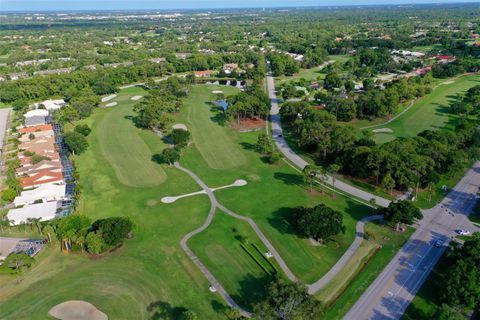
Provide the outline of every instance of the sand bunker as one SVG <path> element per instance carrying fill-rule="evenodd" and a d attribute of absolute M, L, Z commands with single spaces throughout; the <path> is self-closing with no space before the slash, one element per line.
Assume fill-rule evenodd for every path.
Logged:
<path fill-rule="evenodd" d="M 101 99 L 102 102 L 106 102 L 115 98 L 116 97 L 118 96 L 115 94 L 112 95 L 110 95 L 105 97 Z"/>
<path fill-rule="evenodd" d="M 115 102 L 112 102 L 107 104 L 106 103 L 106 107 L 110 107 L 115 106 L 119 103 Z"/>
<path fill-rule="evenodd" d="M 139 95 L 138 95 L 134 96 L 130 99 L 134 101 L 140 100 L 143 96 Z"/>
<path fill-rule="evenodd" d="M 187 126 L 184 124 L 175 124 L 171 127 L 174 129 L 180 129 L 186 131 L 188 131 Z"/>
<path fill-rule="evenodd" d="M 224 92 L 221 90 L 213 90 L 212 93 L 215 94 L 221 94 Z"/>
<path fill-rule="evenodd" d="M 454 81 L 446 81 L 441 84 L 444 84 L 446 85 L 454 83 Z"/>
<path fill-rule="evenodd" d="M 64 320 L 108 320 L 107 315 L 99 310 L 92 304 L 84 301 L 79 301 L 73 300 L 64 302 L 55 306 L 49 310 L 49 315 L 57 319 Z"/>
<path fill-rule="evenodd" d="M 374 133 L 392 133 L 393 131 L 392 129 L 388 128 L 382 128 L 378 129 L 372 130 Z"/>

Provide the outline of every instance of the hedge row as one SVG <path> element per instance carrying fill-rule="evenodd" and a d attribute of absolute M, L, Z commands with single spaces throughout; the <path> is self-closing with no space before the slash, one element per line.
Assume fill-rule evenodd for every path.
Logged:
<path fill-rule="evenodd" d="M 251 253 L 249 249 L 242 243 L 241 242 L 241 246 L 247 253 L 260 267 L 266 274 L 271 275 L 273 274 L 269 271 L 267 269 L 257 258 L 253 253 Z"/>
<path fill-rule="evenodd" d="M 273 274 L 277 274 L 278 273 L 278 269 L 276 267 L 261 251 L 255 243 L 252 243 L 252 245 L 256 250 L 264 259 L 271 267 L 274 272 L 273 273 Z"/>

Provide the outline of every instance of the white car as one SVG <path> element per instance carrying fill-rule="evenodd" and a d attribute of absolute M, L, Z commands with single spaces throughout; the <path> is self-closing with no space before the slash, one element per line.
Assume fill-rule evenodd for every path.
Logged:
<path fill-rule="evenodd" d="M 444 242 L 444 241 L 440 239 L 436 241 L 434 245 L 435 245 L 435 247 L 439 248 L 443 246 Z"/>
<path fill-rule="evenodd" d="M 460 229 L 461 230 L 457 230 L 457 233 L 460 235 L 470 235 L 471 233 L 471 232 L 466 230 Z"/>

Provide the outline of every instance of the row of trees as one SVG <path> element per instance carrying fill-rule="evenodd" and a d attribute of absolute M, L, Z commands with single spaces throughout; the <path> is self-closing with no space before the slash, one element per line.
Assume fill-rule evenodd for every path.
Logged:
<path fill-rule="evenodd" d="M 411 100 L 428 94 L 431 90 L 430 86 L 432 79 L 430 75 L 422 77 L 415 77 L 407 79 L 402 79 L 385 84 L 385 88 L 381 88 L 375 87 L 373 82 L 369 79 L 365 79 L 363 84 L 365 91 L 357 96 L 353 95 L 354 84 L 349 80 L 343 80 L 335 73 L 327 74 L 324 85 L 328 92 L 319 92 L 314 96 L 318 101 L 325 104 L 327 110 L 336 116 L 337 120 L 342 121 L 349 121 L 355 118 L 371 118 L 388 116 L 394 114 L 402 103 L 406 103 Z M 343 86 L 347 92 L 351 94 L 342 96 L 333 90 Z"/>
<path fill-rule="evenodd" d="M 132 231 L 134 226 L 132 221 L 126 217 L 113 217 L 97 220 L 92 223 L 90 219 L 86 216 L 78 214 L 73 214 L 64 218 L 52 220 L 43 227 L 42 231 L 48 238 L 51 241 L 56 238 L 60 243 L 61 250 L 87 251 L 88 253 L 95 254 L 101 253 L 122 243 L 128 237 Z"/>
<path fill-rule="evenodd" d="M 291 102 L 283 105 L 280 112 L 283 122 L 294 135 L 299 146 L 306 151 L 314 155 L 317 160 L 327 166 L 333 163 L 339 164 L 341 172 L 361 179 L 370 179 L 376 184 L 382 184 L 384 188 L 390 191 L 394 189 L 404 190 L 410 187 L 428 187 L 439 181 L 441 175 L 445 175 L 455 171 L 464 166 L 465 161 L 479 156 L 480 140 L 480 130 L 476 125 L 462 120 L 454 131 L 424 131 L 416 137 L 408 138 L 402 138 L 380 145 L 376 145 L 369 135 L 359 136 L 351 127 L 335 125 L 335 117 L 325 110 L 318 110 L 311 107 L 305 102 Z"/>
<path fill-rule="evenodd" d="M 235 120 L 239 122 L 243 120 L 255 118 L 265 118 L 269 114 L 270 108 L 270 102 L 268 96 L 257 86 L 253 85 L 248 87 L 246 91 L 241 92 L 238 94 L 227 98 L 228 106 L 226 113 L 227 119 L 231 121 Z"/>
<path fill-rule="evenodd" d="M 471 88 L 463 95 L 458 95 L 455 101 L 450 104 L 450 109 L 452 113 L 466 116 L 471 115 L 476 115 L 480 114 L 480 84 Z"/>

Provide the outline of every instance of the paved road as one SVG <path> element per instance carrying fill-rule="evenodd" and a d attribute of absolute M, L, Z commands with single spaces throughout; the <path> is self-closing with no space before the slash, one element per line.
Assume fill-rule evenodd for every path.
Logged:
<path fill-rule="evenodd" d="M 301 169 L 303 169 L 308 163 L 304 160 L 291 149 L 283 136 L 283 131 L 281 125 L 281 121 L 279 111 L 279 99 L 277 99 L 273 75 L 269 72 L 267 75 L 268 94 L 271 101 L 271 110 L 270 114 L 273 138 L 278 148 L 286 158 L 290 160 L 295 165 Z M 335 188 L 339 189 L 347 193 L 363 200 L 368 203 L 373 198 L 375 199 L 377 205 L 387 207 L 390 201 L 357 188 L 341 181 L 335 180 Z M 329 176 L 326 182 L 331 185 L 333 185 L 333 180 Z"/>
<path fill-rule="evenodd" d="M 2 108 L 4 109 L 0 109 L 0 157 L 3 152 L 3 145 L 5 138 L 7 127 L 8 120 L 9 114 L 10 113 L 12 109 L 10 108 Z"/>
<path fill-rule="evenodd" d="M 480 185 L 480 160 L 471 168 L 463 178 L 441 203 L 431 209 L 424 211 L 424 217 L 416 231 L 372 284 L 363 294 L 344 319 L 353 320 L 373 319 L 378 320 L 400 318 L 430 272 L 446 249 L 457 229 L 465 229 L 471 231 L 479 231 L 479 229 L 472 225 L 467 216 L 471 211 L 477 200 L 477 195 Z M 434 243 L 439 239 L 445 240 L 444 245 L 440 248 L 435 247 Z"/>

